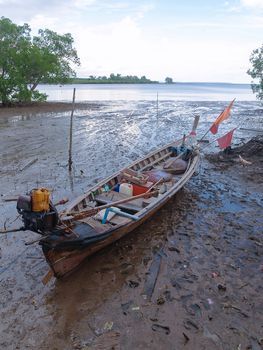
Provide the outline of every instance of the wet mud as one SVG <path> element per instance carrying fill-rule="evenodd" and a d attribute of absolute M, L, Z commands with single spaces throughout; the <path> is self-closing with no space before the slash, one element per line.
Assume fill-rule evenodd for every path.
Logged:
<path fill-rule="evenodd" d="M 238 153 L 228 162 L 203 156 L 198 174 L 159 212 L 134 232 L 88 259 L 75 273 L 61 281 L 54 280 L 44 286 L 41 281 L 48 268 L 37 243 L 27 246 L 23 244 L 37 238 L 36 234 L 28 232 L 12 233 L 0 236 L 0 301 L 1 305 L 0 346 L 4 349 L 213 349 L 231 350 L 248 349 L 257 350 L 263 347 L 263 289 L 262 285 L 263 263 L 263 202 L 262 198 L 263 160 L 262 152 L 255 156 L 242 155 L 253 163 L 245 166 L 238 159 Z M 200 136 L 225 104 L 218 102 L 175 102 L 167 101 L 160 103 L 158 119 L 154 102 L 126 102 L 120 101 L 77 109 L 74 121 L 74 172 L 69 176 L 67 169 L 69 112 L 63 110 L 48 114 L 41 112 L 23 115 L 19 112 L 0 118 L 1 188 L 0 225 L 8 227 L 20 226 L 19 218 L 13 222 L 16 217 L 15 202 L 5 202 L 6 197 L 21 194 L 39 185 L 53 189 L 53 200 L 66 196 L 73 198 L 100 179 L 153 149 L 170 141 L 188 131 L 193 121 L 192 113 L 201 113 Z M 242 121 L 244 127 L 262 128 L 262 108 L 256 103 L 239 102 L 236 106 L 230 122 L 221 126 L 222 133 Z M 254 133 L 236 131 L 235 143 L 241 147 Z M 218 152 L 216 146 L 204 148 L 203 154 Z"/>

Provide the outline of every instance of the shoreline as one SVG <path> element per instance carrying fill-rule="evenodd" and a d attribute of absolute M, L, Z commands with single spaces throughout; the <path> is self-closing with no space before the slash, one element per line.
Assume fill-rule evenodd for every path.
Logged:
<path fill-rule="evenodd" d="M 44 102 L 40 103 L 35 103 L 24 105 L 19 105 L 8 107 L 0 107 L 0 117 L 11 117 L 15 116 L 19 113 L 24 114 L 33 113 L 46 113 L 70 111 L 72 110 L 72 102 Z M 76 102 L 75 105 L 75 110 L 77 109 L 81 110 L 83 109 L 99 107 L 101 104 L 101 102 L 96 103 L 84 102 Z"/>
<path fill-rule="evenodd" d="M 25 246 L 25 242 L 36 240 L 36 234 L 29 232 L 0 235 L 1 279 L 1 348 L 79 349 L 106 347 L 113 342 L 116 350 L 125 345 L 125 349 L 152 348 L 154 340 L 157 348 L 235 350 L 240 343 L 243 349 L 262 343 L 263 308 L 260 303 L 262 291 L 263 220 L 261 191 L 263 174 L 262 151 L 255 142 L 241 146 L 250 134 L 237 131 L 235 135 L 241 147 L 229 155 L 215 154 L 211 162 L 204 156 L 199 175 L 192 178 L 181 192 L 157 213 L 135 231 L 90 257 L 77 271 L 61 282 L 52 281 L 43 288 L 41 280 L 49 270 L 38 244 Z M 74 122 L 73 153 L 73 173 L 68 172 L 69 119 L 72 103 L 46 103 L 42 105 L 0 109 L 1 114 L 25 115 L 21 118 L 3 117 L 0 121 L 1 186 L 0 201 L 0 228 L 18 227 L 16 203 L 4 201 L 5 196 L 24 195 L 33 188 L 41 186 L 51 188 L 54 202 L 66 197 L 73 200 L 103 178 L 122 168 L 153 148 L 159 147 L 191 127 L 193 121 L 192 110 L 202 115 L 199 131 L 203 135 L 214 116 L 220 113 L 223 103 L 184 103 L 170 102 L 157 121 L 153 101 L 132 104 L 119 101 L 115 104 L 97 101 L 96 103 L 77 103 L 75 108 L 84 108 L 84 112 L 76 111 Z M 246 118 L 246 127 L 262 128 L 262 111 L 249 104 L 239 105 L 229 121 L 220 126 L 220 136 Z M 142 297 L 152 264 L 161 251 L 161 264 L 151 300 L 147 301 Z M 239 154 L 252 164 L 244 165 L 239 161 Z"/>

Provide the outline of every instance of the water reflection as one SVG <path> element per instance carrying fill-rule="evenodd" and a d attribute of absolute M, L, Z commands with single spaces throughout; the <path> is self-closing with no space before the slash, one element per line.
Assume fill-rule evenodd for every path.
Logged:
<path fill-rule="evenodd" d="M 172 85 L 164 84 L 147 84 L 149 85 L 135 84 L 102 84 L 104 85 L 79 84 L 62 86 L 54 85 L 39 85 L 39 91 L 48 94 L 48 101 L 71 101 L 73 88 L 75 87 L 77 91 L 76 96 L 76 101 L 98 101 L 109 100 L 113 101 L 120 100 L 133 100 L 137 101 L 141 100 L 156 101 L 157 91 L 159 102 L 163 100 L 206 101 L 223 101 L 232 100 L 235 96 L 238 101 L 255 101 L 255 96 L 252 92 L 249 84 L 198 83 L 177 83 Z"/>

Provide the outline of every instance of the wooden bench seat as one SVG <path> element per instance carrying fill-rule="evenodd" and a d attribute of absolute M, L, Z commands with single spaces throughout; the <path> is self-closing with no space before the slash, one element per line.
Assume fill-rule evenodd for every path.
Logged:
<path fill-rule="evenodd" d="M 101 221 L 97 220 L 92 217 L 89 217 L 79 220 L 78 221 L 86 224 L 90 226 L 98 233 L 102 233 L 112 228 L 112 227 L 109 223 L 103 224 L 102 225 Z"/>
<path fill-rule="evenodd" d="M 124 217 L 120 216 L 117 214 L 109 220 L 109 222 L 115 225 L 121 225 L 126 224 L 133 221 L 134 220 Z"/>

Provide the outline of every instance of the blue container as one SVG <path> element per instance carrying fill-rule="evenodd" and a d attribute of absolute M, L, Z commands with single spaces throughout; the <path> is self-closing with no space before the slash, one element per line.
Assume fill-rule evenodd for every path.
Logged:
<path fill-rule="evenodd" d="M 118 185 L 115 185 L 113 189 L 114 191 L 119 192 L 120 186 L 120 184 L 116 184 Z"/>

